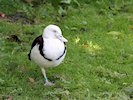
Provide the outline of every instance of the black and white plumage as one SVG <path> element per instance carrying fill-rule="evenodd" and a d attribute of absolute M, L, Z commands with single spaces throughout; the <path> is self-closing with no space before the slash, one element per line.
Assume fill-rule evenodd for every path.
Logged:
<path fill-rule="evenodd" d="M 66 47 L 65 42 L 68 42 L 67 39 L 65 39 L 62 35 L 61 29 L 58 26 L 54 25 L 48 25 L 44 30 L 43 34 L 35 39 L 32 44 L 32 46 L 29 54 L 28 55 L 30 60 L 32 60 L 37 64 L 39 65 L 41 69 L 44 76 L 45 81 L 45 85 L 53 85 L 53 83 L 49 82 L 46 76 L 46 73 L 44 68 L 53 67 L 57 66 L 62 62 L 65 57 L 67 51 Z"/>

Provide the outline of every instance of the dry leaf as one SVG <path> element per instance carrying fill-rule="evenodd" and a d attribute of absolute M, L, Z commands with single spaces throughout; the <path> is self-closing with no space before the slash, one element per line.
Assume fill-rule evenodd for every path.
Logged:
<path fill-rule="evenodd" d="M 13 100 L 13 99 L 10 95 L 7 100 Z"/>
<path fill-rule="evenodd" d="M 113 31 L 106 33 L 112 35 L 117 35 L 115 36 L 122 34 L 121 32 Z"/>
<path fill-rule="evenodd" d="M 14 41 L 20 43 L 21 41 L 18 37 L 17 35 L 10 35 L 8 38 L 9 40 Z"/>
<path fill-rule="evenodd" d="M 35 83 L 35 80 L 31 77 L 28 78 L 28 79 L 31 83 Z"/>
<path fill-rule="evenodd" d="M 83 48 L 88 48 L 89 47 L 88 44 L 82 44 Z"/>
<path fill-rule="evenodd" d="M 74 41 L 76 44 L 79 43 L 80 39 L 79 37 L 78 37 L 74 39 Z"/>
<path fill-rule="evenodd" d="M 123 33 L 115 31 L 110 31 L 112 32 L 108 32 L 107 34 L 113 35 L 116 36 L 117 36 Z"/>
<path fill-rule="evenodd" d="M 0 17 L 5 17 L 5 14 L 1 12 L 0 13 Z"/>
<path fill-rule="evenodd" d="M 92 41 L 87 41 L 86 43 L 82 44 L 82 47 L 89 51 L 89 52 L 93 52 L 98 51 L 102 49 L 97 43 L 93 43 Z"/>
<path fill-rule="evenodd" d="M 131 29 L 133 29 L 133 25 L 132 25 L 128 27 Z"/>

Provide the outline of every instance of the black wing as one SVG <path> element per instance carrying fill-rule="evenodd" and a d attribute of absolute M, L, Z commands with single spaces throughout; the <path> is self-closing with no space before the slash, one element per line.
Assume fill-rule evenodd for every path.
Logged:
<path fill-rule="evenodd" d="M 49 61 L 53 61 L 52 60 L 46 57 L 45 56 L 43 52 L 43 45 L 44 41 L 42 37 L 42 36 L 43 35 L 39 36 L 33 41 L 30 52 L 28 55 L 29 60 L 31 60 L 31 57 L 30 56 L 32 48 L 37 44 L 39 44 L 39 49 L 40 53 L 43 57 Z"/>
<path fill-rule="evenodd" d="M 44 56 L 42 49 L 43 49 L 43 42 L 44 42 L 41 34 L 40 36 L 39 36 L 33 41 L 30 52 L 28 55 L 29 60 L 31 60 L 31 57 L 30 56 L 32 48 L 37 44 L 39 44 L 39 50 L 41 55 Z"/>

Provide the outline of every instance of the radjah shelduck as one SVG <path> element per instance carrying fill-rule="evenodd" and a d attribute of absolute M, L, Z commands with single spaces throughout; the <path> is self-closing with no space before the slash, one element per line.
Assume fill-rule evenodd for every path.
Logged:
<path fill-rule="evenodd" d="M 68 42 L 68 40 L 67 39 L 63 37 L 61 29 L 58 26 L 54 25 L 48 25 L 44 30 L 42 35 L 37 37 L 33 42 L 31 48 L 30 53 L 28 55 L 30 60 L 34 61 L 38 66 L 40 66 L 42 73 L 44 77 L 45 85 L 53 85 L 53 83 L 49 81 L 46 75 L 46 71 L 45 69 L 49 67 L 54 67 L 59 65 L 64 59 L 67 51 L 66 42 Z"/>

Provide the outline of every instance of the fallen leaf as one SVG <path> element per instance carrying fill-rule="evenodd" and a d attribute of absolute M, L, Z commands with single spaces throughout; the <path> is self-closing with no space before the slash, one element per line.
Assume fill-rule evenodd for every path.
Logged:
<path fill-rule="evenodd" d="M 31 77 L 28 78 L 28 79 L 31 83 L 35 83 L 35 80 Z"/>
<path fill-rule="evenodd" d="M 72 26 L 71 31 L 77 31 L 79 29 L 75 27 L 73 27 Z"/>
<path fill-rule="evenodd" d="M 7 100 L 12 100 L 14 99 L 10 96 L 8 96 Z"/>
<path fill-rule="evenodd" d="M 79 37 L 78 37 L 74 39 L 74 41 L 76 44 L 79 43 L 80 39 Z"/>
<path fill-rule="evenodd" d="M 0 17 L 5 17 L 5 14 L 1 12 L 0 13 Z"/>
<path fill-rule="evenodd" d="M 14 41 L 20 43 L 21 42 L 17 35 L 10 35 L 8 38 L 9 40 Z"/>
<path fill-rule="evenodd" d="M 94 56 L 97 52 L 98 54 L 101 49 L 102 49 L 101 46 L 96 43 L 94 43 L 91 41 L 87 41 L 87 42 L 82 44 L 81 46 L 88 52 L 92 55 Z"/>
<path fill-rule="evenodd" d="M 31 24 L 35 23 L 35 20 L 33 19 L 28 18 L 28 17 L 25 12 L 24 12 L 20 10 L 17 11 L 13 14 L 7 16 L 8 19 L 11 19 L 9 20 L 14 22 L 17 21 L 21 21 L 23 25 L 24 24 Z"/>
<path fill-rule="evenodd" d="M 132 25 L 128 27 L 131 29 L 133 29 L 133 25 Z"/>
<path fill-rule="evenodd" d="M 88 44 L 82 44 L 83 48 L 88 48 L 89 47 Z"/>
<path fill-rule="evenodd" d="M 113 31 L 109 32 L 106 34 L 114 35 L 118 35 L 123 34 L 121 32 Z"/>

